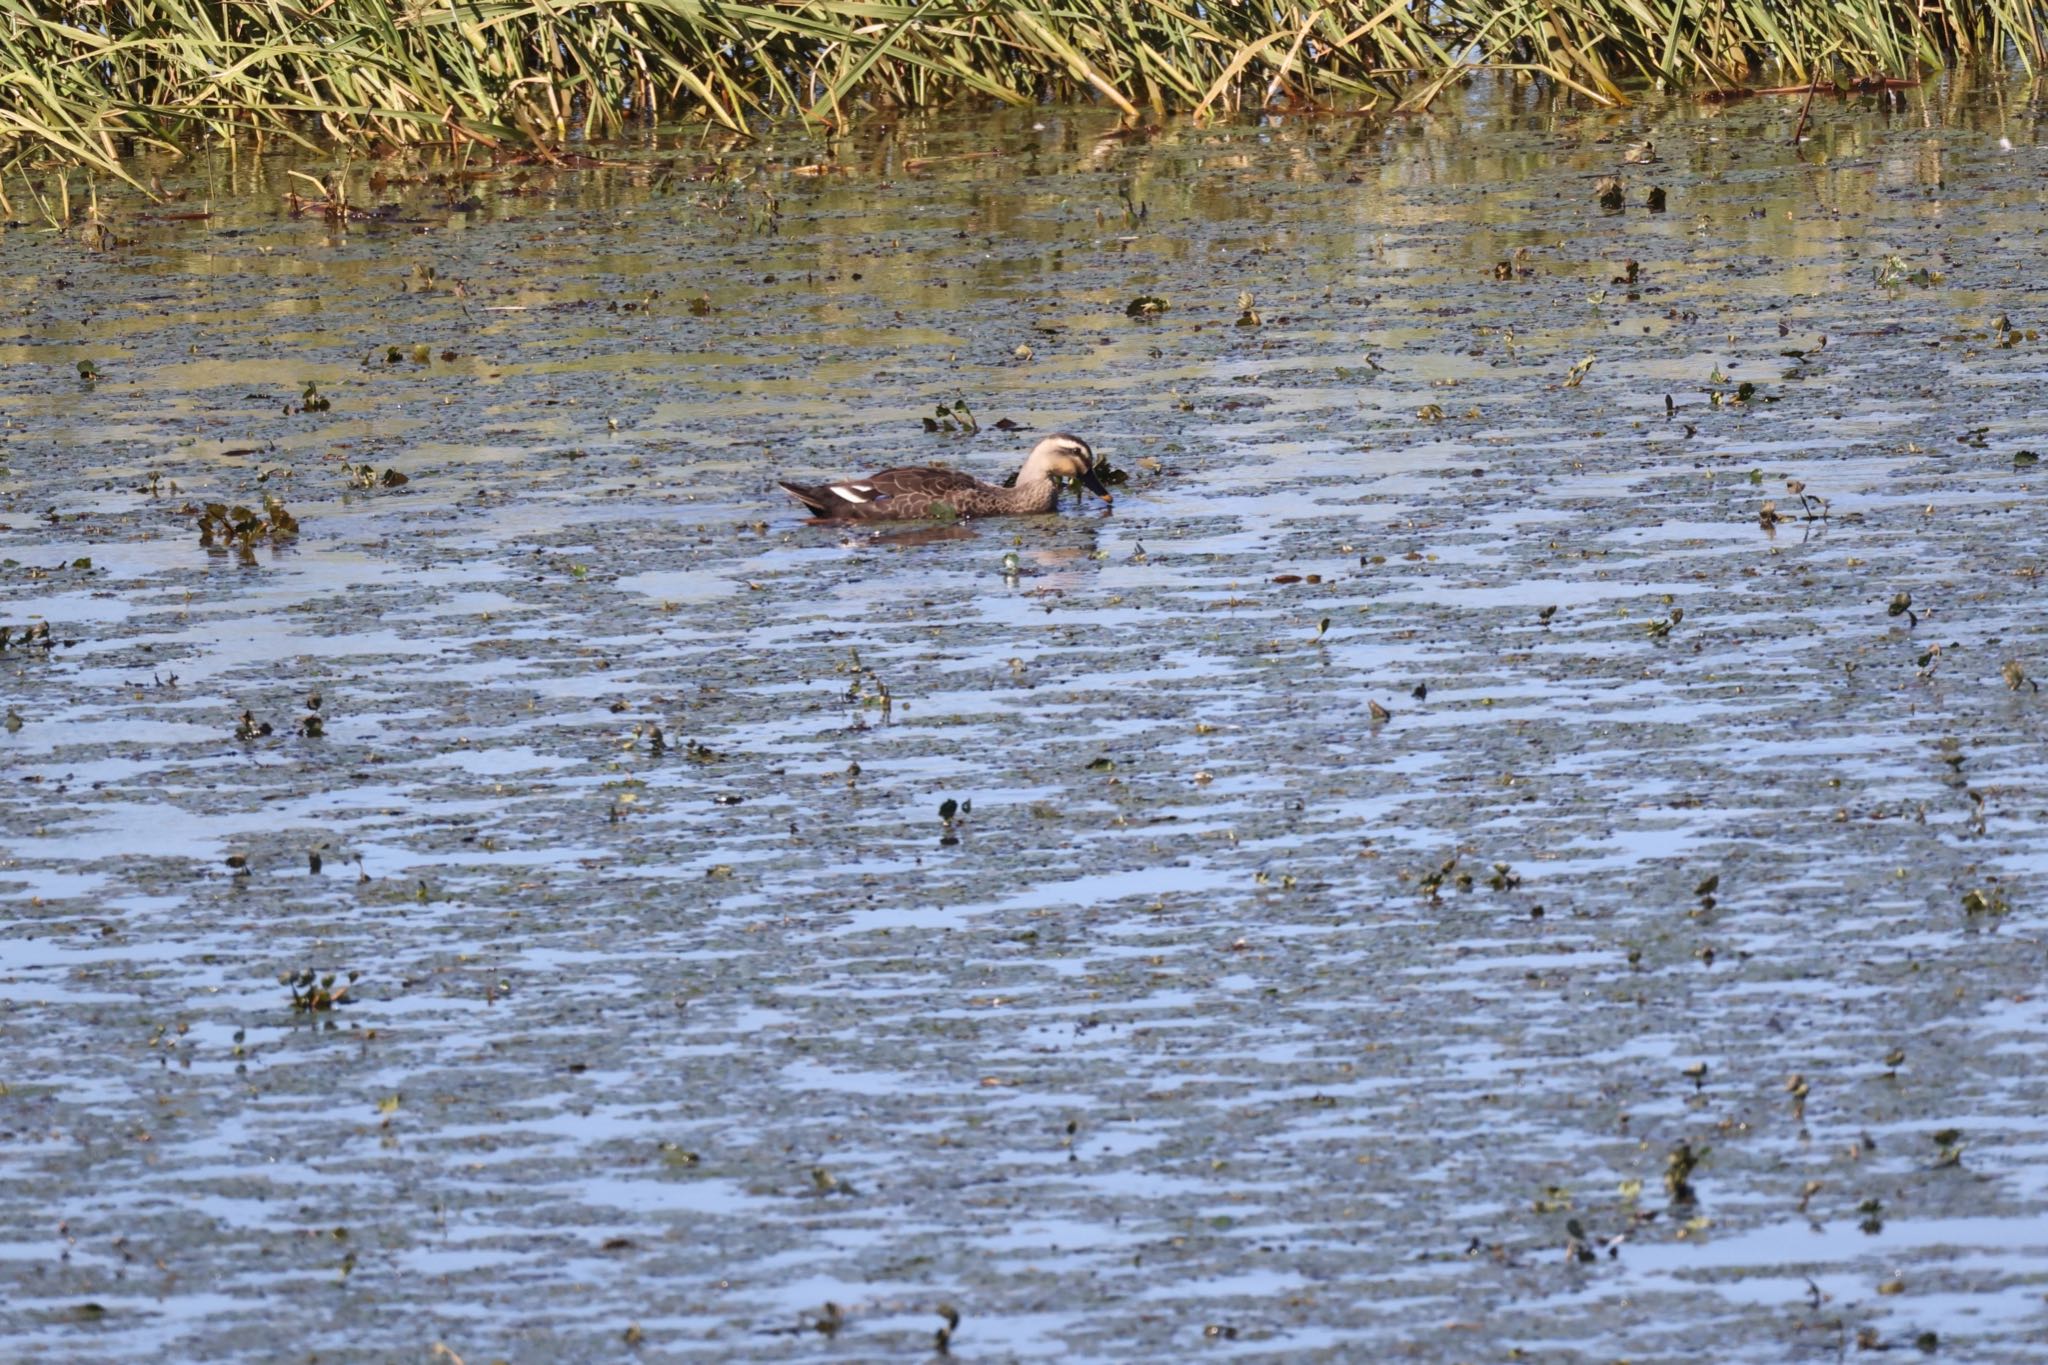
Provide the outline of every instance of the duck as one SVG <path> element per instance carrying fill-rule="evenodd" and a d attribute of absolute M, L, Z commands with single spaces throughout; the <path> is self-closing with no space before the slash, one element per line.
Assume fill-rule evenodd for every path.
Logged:
<path fill-rule="evenodd" d="M 1095 453 L 1087 441 L 1069 433 L 1057 433 L 1040 440 L 1027 457 L 1011 488 L 989 484 L 961 472 L 933 466 L 889 468 L 869 476 L 815 485 L 779 481 L 780 485 L 808 508 L 815 518 L 837 520 L 916 520 L 1040 514 L 1055 511 L 1061 491 L 1058 478 L 1075 479 L 1107 503 L 1114 497 L 1094 472 Z"/>

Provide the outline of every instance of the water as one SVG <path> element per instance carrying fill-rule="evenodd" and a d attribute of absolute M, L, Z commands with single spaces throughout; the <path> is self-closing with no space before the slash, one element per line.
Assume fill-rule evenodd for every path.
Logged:
<path fill-rule="evenodd" d="M 2042 1046 L 2041 478 L 2042 144 L 2037 90 L 1958 77 L 1888 102 L 1817 103 L 1804 146 L 1789 145 L 1796 101 L 1585 112 L 1486 86 L 1430 118 L 1176 125 L 1133 139 L 1087 109 L 944 115 L 865 126 L 839 143 L 653 141 L 600 170 L 383 165 L 356 192 L 396 215 L 342 227 L 282 210 L 288 159 L 207 154 L 161 170 L 191 221 L 109 193 L 115 251 L 19 225 L 0 237 L 16 300 L 0 336 L 0 623 L 53 635 L 0 658 L 0 974 L 0 1331 L 28 1358 L 617 1358 L 876 1359 L 928 1353 L 950 1310 L 961 1359 L 1696 1359 L 1832 1359 L 1858 1343 L 2027 1361 L 2048 1337 Z M 1112 510 L 896 531 L 809 525 L 774 483 L 937 459 L 998 479 L 1043 431 L 1083 433 L 1128 477 Z M 302 530 L 243 559 L 198 544 L 198 507 L 272 494 Z M 359 973 L 338 1009 L 298 1012 L 281 974 Z M 1645 136 L 1659 151 L 1606 216 L 1593 188 Z M 981 434 L 927 434 L 919 418 L 959 399 Z M 1687 1203 L 1665 1181 L 1679 1143 L 1701 1155 Z"/>

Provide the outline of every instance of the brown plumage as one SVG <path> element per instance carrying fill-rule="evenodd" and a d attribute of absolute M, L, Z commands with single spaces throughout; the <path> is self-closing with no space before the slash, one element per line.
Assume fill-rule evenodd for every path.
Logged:
<path fill-rule="evenodd" d="M 946 516 L 973 517 L 1048 513 L 1056 509 L 1060 488 L 1057 478 L 1073 478 L 1108 502 L 1112 495 L 1094 473 L 1094 451 L 1082 438 L 1062 433 L 1043 438 L 1032 451 L 1011 488 L 992 485 L 956 471 L 929 466 L 891 468 L 866 477 L 818 485 L 780 484 L 821 519 L 920 520 Z"/>

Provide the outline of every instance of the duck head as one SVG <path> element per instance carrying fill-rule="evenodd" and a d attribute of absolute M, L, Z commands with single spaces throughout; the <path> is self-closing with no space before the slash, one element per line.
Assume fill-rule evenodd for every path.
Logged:
<path fill-rule="evenodd" d="M 1019 484 L 1062 478 L 1078 479 L 1081 484 L 1106 502 L 1114 496 L 1095 474 L 1095 453 L 1086 441 L 1070 434 L 1060 433 L 1046 437 L 1034 447 L 1018 477 Z"/>

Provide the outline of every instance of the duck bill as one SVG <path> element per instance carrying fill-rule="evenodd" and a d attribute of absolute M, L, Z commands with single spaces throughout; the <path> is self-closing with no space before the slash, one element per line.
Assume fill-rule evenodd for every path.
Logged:
<path fill-rule="evenodd" d="M 1109 488 L 1104 485 L 1092 468 L 1081 476 L 1081 482 L 1083 486 L 1107 503 L 1113 501 L 1113 495 Z"/>

